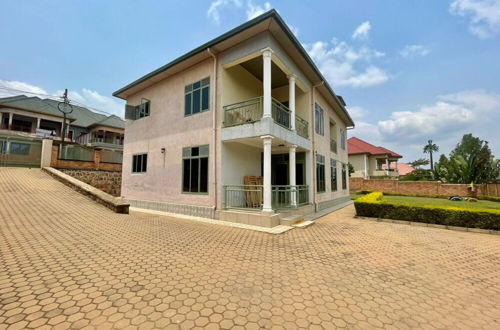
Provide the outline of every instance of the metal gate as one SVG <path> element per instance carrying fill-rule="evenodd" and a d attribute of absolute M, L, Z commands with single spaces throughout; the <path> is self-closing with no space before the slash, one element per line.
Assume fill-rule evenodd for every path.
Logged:
<path fill-rule="evenodd" d="M 0 167 L 40 167 L 41 163 L 41 159 L 42 141 L 25 137 L 0 136 Z"/>

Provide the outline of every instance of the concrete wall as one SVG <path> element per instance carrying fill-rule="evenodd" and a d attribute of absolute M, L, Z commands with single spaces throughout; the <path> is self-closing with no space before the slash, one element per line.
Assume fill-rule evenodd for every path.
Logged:
<path fill-rule="evenodd" d="M 182 72 L 172 76 L 153 85 L 132 96 L 127 100 L 129 104 L 136 105 L 140 104 L 142 97 L 151 100 L 150 116 L 136 120 L 126 120 L 123 167 L 122 196 L 127 199 L 177 203 L 190 205 L 214 206 L 214 174 L 212 168 L 214 146 L 212 142 L 213 130 L 212 132 L 213 96 L 210 97 L 210 107 L 208 111 L 184 117 L 184 89 L 186 85 L 210 76 L 211 81 L 211 95 L 214 88 L 213 65 L 213 59 L 202 62 Z M 209 194 L 188 194 L 182 193 L 182 147 L 209 145 Z M 132 174 L 132 155 L 138 153 L 148 153 L 148 164 L 146 173 Z M 165 148 L 165 154 L 161 153 L 161 148 Z"/>
<path fill-rule="evenodd" d="M 351 174 L 351 177 L 357 177 L 364 178 L 365 176 L 365 157 L 364 153 L 359 155 L 352 155 L 348 156 L 348 161 L 353 165 L 355 172 Z"/>
<path fill-rule="evenodd" d="M 387 193 L 420 196 L 443 196 L 448 197 L 454 195 L 466 196 L 471 194 L 470 185 L 466 184 L 445 184 L 438 181 L 407 181 L 391 180 L 373 179 L 367 180 L 360 178 L 350 178 L 350 189 L 355 190 L 382 191 Z M 500 184 L 486 184 L 484 185 L 479 185 L 475 187 L 477 195 L 496 196 L 500 196 Z"/>
<path fill-rule="evenodd" d="M 104 163 L 100 161 L 101 157 L 101 152 L 96 150 L 94 153 L 94 161 L 67 160 L 62 160 L 58 159 L 58 146 L 52 146 L 52 153 L 51 157 L 50 166 L 59 169 L 77 169 L 96 170 L 111 171 L 115 171 L 122 172 L 122 164 Z"/>
<path fill-rule="evenodd" d="M 61 169 L 60 171 L 107 193 L 114 196 L 120 196 L 121 184 L 121 178 L 122 174 L 121 171 L 109 171 L 89 170 L 67 169 Z"/>
<path fill-rule="evenodd" d="M 224 160 L 222 164 L 222 185 L 242 185 L 243 183 L 244 176 L 261 176 L 261 157 L 262 147 L 261 149 L 245 145 L 240 143 L 229 142 L 222 145 L 222 156 Z"/>

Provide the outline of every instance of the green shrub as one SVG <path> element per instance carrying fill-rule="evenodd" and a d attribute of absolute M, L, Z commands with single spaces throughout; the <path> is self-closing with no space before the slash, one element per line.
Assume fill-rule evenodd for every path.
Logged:
<path fill-rule="evenodd" d="M 483 196 L 479 197 L 479 199 L 492 201 L 495 202 L 500 202 L 500 197 L 492 196 Z"/>
<path fill-rule="evenodd" d="M 384 200 L 382 192 L 375 192 L 359 198 L 354 201 L 357 216 L 362 216 L 412 221 L 444 225 L 500 230 L 500 210 L 482 209 L 478 209 L 472 210 L 459 207 L 427 205 L 423 206 L 415 206 L 408 203 L 395 203 Z"/>

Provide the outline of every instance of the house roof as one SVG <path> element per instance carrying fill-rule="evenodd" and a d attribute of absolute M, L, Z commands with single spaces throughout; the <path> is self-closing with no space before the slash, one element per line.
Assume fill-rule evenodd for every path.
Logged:
<path fill-rule="evenodd" d="M 303 69 L 305 74 L 330 103 L 335 104 L 340 110 L 340 114 L 347 124 L 348 127 L 354 127 L 354 123 L 347 111 L 345 107 L 345 102 L 338 97 L 299 41 L 291 31 L 276 10 L 273 9 L 249 21 L 202 45 L 136 80 L 122 88 L 114 92 L 113 96 L 125 99 L 130 95 L 135 93 L 171 75 L 180 71 L 189 65 L 184 62 L 193 61 L 189 66 L 213 56 L 207 50 L 216 54 L 235 45 L 237 42 L 233 40 L 235 36 L 242 34 L 247 39 L 263 31 L 269 30 L 278 40 L 282 45 L 290 50 L 289 54 L 297 63 Z"/>
<path fill-rule="evenodd" d="M 403 157 L 399 154 L 383 147 L 373 145 L 356 137 L 352 137 L 348 139 L 348 154 L 351 155 L 359 154 L 380 155 L 387 155 L 391 157 L 397 158 L 401 158 Z"/>
<path fill-rule="evenodd" d="M 21 95 L 11 97 L 0 98 L 0 106 L 10 107 L 58 117 L 63 117 L 63 115 L 58 109 L 58 105 L 59 101 L 51 99 L 42 99 L 38 97 L 30 97 L 23 95 Z M 72 104 L 73 112 L 67 116 L 71 121 L 71 125 L 82 127 L 90 127 L 97 123 L 100 125 L 117 128 L 124 128 L 124 121 L 120 118 L 114 115 L 108 116 L 94 112 L 84 107 L 79 106 Z"/>

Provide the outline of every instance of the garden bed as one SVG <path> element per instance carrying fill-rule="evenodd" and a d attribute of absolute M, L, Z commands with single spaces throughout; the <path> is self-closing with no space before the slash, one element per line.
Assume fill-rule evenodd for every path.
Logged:
<path fill-rule="evenodd" d="M 488 229 L 500 230 L 500 203 L 492 201 L 466 202 L 468 201 L 456 202 L 441 198 L 432 198 L 401 196 L 386 196 L 379 192 L 373 192 L 356 199 L 354 203 L 357 215 L 361 216 L 401 220 L 462 227 Z"/>

